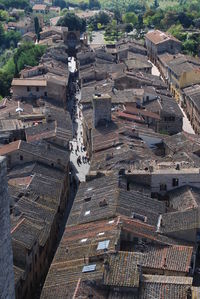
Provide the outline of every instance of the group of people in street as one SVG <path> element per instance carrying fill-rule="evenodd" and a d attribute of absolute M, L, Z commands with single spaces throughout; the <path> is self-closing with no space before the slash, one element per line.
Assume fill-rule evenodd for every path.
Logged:
<path fill-rule="evenodd" d="M 81 122 L 82 118 L 82 114 L 81 105 L 77 96 L 75 96 L 71 110 L 72 120 L 74 129 L 73 136 L 73 142 L 70 143 L 70 151 L 76 155 L 77 157 L 77 161 L 76 161 L 79 168 L 82 164 L 90 164 L 89 156 L 83 143 L 83 127 Z M 76 81 L 75 87 L 77 94 L 79 91 L 79 86 L 77 82 Z"/>

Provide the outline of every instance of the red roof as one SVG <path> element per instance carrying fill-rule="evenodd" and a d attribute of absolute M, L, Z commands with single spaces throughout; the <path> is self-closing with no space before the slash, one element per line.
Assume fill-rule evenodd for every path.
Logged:
<path fill-rule="evenodd" d="M 144 121 L 142 117 L 135 115 L 129 114 L 124 112 L 118 111 L 117 113 L 118 117 L 124 118 L 130 120 L 138 122 L 140 122 L 144 123 Z"/>
<path fill-rule="evenodd" d="M 153 31 L 149 31 L 146 35 L 146 38 L 155 44 L 157 44 L 170 40 L 177 41 L 175 42 L 181 43 L 180 41 L 173 36 L 168 33 L 163 32 L 159 30 L 151 30 Z"/>
<path fill-rule="evenodd" d="M 160 120 L 160 116 L 157 114 L 150 111 L 144 109 L 140 109 L 133 107 L 129 107 L 131 106 L 127 107 L 126 106 L 126 110 L 125 112 L 129 114 L 140 115 L 145 116 L 156 119 Z"/>
<path fill-rule="evenodd" d="M 20 146 L 21 140 L 17 140 L 17 141 L 12 142 L 7 145 L 4 145 L 4 146 L 0 148 L 0 155 L 5 155 L 11 152 L 18 150 Z"/>

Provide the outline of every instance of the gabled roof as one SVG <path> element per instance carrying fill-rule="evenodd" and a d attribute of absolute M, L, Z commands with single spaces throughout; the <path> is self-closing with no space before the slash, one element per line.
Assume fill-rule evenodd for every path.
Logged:
<path fill-rule="evenodd" d="M 173 36 L 168 33 L 160 31 L 161 30 L 154 30 L 150 31 L 144 36 L 155 44 L 159 44 L 170 40 L 173 41 L 178 42 L 176 43 L 181 43 L 180 41 Z"/>
<path fill-rule="evenodd" d="M 174 212 L 162 214 L 161 219 L 160 232 L 167 234 L 169 233 L 185 231 L 196 230 L 200 228 L 200 208 L 194 208 L 189 210 Z"/>
<path fill-rule="evenodd" d="M 160 202 L 145 195 L 139 192 L 135 191 L 131 191 L 121 190 L 118 186 L 118 180 L 113 176 L 104 176 L 85 183 L 81 183 L 69 217 L 68 224 L 72 225 L 73 224 L 87 223 L 93 221 L 101 220 L 111 218 L 119 215 L 123 215 L 133 219 L 151 224 L 156 225 L 158 220 L 159 215 L 165 212 L 165 207 L 164 203 Z"/>
<path fill-rule="evenodd" d="M 170 206 L 175 210 L 182 211 L 193 208 L 196 208 L 200 206 L 200 189 L 190 186 L 186 185 L 188 186 L 183 186 L 179 188 L 177 188 L 169 192 L 168 193 Z"/>
<path fill-rule="evenodd" d="M 109 266 L 109 271 L 104 271 L 104 284 L 109 286 L 116 287 L 123 287 L 138 288 L 139 286 L 139 281 L 140 275 L 138 266 L 139 264 L 139 260 L 138 255 L 132 252 L 123 252 L 121 251 L 110 255 L 107 261 Z"/>
<path fill-rule="evenodd" d="M 36 224 L 35 225 L 32 221 L 25 219 L 27 218 L 22 218 L 22 219 L 11 231 L 12 240 L 20 243 L 22 247 L 26 247 L 25 248 L 30 250 L 38 239 L 42 229 L 42 227 Z"/>
<path fill-rule="evenodd" d="M 38 80 L 39 79 L 32 78 L 26 79 L 20 78 L 18 79 L 13 79 L 12 84 L 12 86 L 31 86 L 36 87 L 34 86 L 39 87 L 46 87 L 47 85 L 47 81 L 46 79 L 42 79 Z"/>
<path fill-rule="evenodd" d="M 161 298 L 164 299 L 187 299 L 188 290 L 192 288 L 192 282 L 193 278 L 191 277 L 172 276 L 158 275 L 143 275 L 141 289 L 141 299 Z"/>
<path fill-rule="evenodd" d="M 35 4 L 32 9 L 35 10 L 45 10 L 47 7 L 47 5 L 41 4 Z"/>
<path fill-rule="evenodd" d="M 142 267 L 154 269 L 159 269 L 171 271 L 188 273 L 190 269 L 190 266 L 192 258 L 193 251 L 193 247 L 183 246 L 176 246 L 178 245 L 170 246 L 161 246 L 155 245 L 157 246 L 148 245 L 142 254 L 141 261 L 141 263 Z"/>
<path fill-rule="evenodd" d="M 26 153 L 34 155 L 33 156 L 33 161 L 37 160 L 37 157 L 43 159 L 44 161 L 46 160 L 58 163 L 58 158 L 59 160 L 61 165 L 62 165 L 66 166 L 69 159 L 69 154 L 66 150 L 56 148 L 52 146 L 48 146 L 48 144 L 42 141 L 41 140 L 38 144 L 34 144 L 26 142 L 22 140 L 18 140 L 18 141 L 11 142 L 11 143 L 0 148 L 0 155 L 5 155 L 16 151 L 19 150 Z"/>
<path fill-rule="evenodd" d="M 19 149 L 21 145 L 21 140 L 17 140 L 17 141 L 12 142 L 7 145 L 4 145 L 4 146 L 0 148 L 0 155 L 5 155 L 15 151 Z"/>

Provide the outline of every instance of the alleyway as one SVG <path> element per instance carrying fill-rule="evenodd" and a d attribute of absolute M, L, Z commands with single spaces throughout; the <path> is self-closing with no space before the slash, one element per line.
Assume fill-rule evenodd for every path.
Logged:
<path fill-rule="evenodd" d="M 76 175 L 80 182 L 81 182 L 85 181 L 85 177 L 87 174 L 89 170 L 90 164 L 88 157 L 83 144 L 83 137 L 82 116 L 82 112 L 81 108 L 82 108 L 80 103 L 81 95 L 77 81 L 75 79 L 70 83 L 73 84 L 73 92 L 71 93 L 69 109 L 72 117 L 73 129 L 73 139 L 71 143 L 71 150 L 70 159 L 73 171 Z M 76 69 L 76 63 L 73 57 L 69 60 L 69 69 L 71 73 L 75 73 Z"/>
<path fill-rule="evenodd" d="M 195 133 L 191 125 L 191 124 L 186 115 L 180 104 L 178 103 L 179 106 L 183 114 L 183 131 L 184 131 L 191 134 L 195 134 Z M 160 76 L 160 72 L 158 68 L 150 61 L 149 61 L 152 65 L 152 74 L 158 76 Z"/>

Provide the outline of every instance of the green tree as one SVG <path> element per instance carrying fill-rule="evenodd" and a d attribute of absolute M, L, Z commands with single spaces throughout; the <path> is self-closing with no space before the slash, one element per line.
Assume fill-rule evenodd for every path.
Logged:
<path fill-rule="evenodd" d="M 199 48 L 198 41 L 197 41 L 193 39 L 189 39 L 184 42 L 183 43 L 183 49 L 186 54 L 188 54 L 197 55 L 199 50 Z"/>
<path fill-rule="evenodd" d="M 0 10 L 0 21 L 7 21 L 9 17 L 8 14 L 9 13 L 5 10 Z"/>
<path fill-rule="evenodd" d="M 114 19 L 118 22 L 116 23 L 120 23 L 122 20 L 122 14 L 119 8 L 117 7 L 113 10 L 114 14 Z"/>
<path fill-rule="evenodd" d="M 167 11 L 163 16 L 164 17 L 162 21 L 163 27 L 166 29 L 170 28 L 172 25 L 177 24 L 178 24 L 179 20 L 178 14 L 175 10 L 173 11 L 169 10 L 171 11 Z"/>
<path fill-rule="evenodd" d="M 185 12 L 181 12 L 178 14 L 178 18 L 179 22 L 184 26 L 182 27 L 188 28 L 192 25 L 193 21 L 193 18 L 191 14 Z"/>
<path fill-rule="evenodd" d="M 126 24 L 125 29 L 125 31 L 129 33 L 130 32 L 133 30 L 133 25 L 131 23 L 127 23 L 129 24 Z"/>
<path fill-rule="evenodd" d="M 44 53 L 47 47 L 39 45 L 35 45 L 32 43 L 24 43 L 19 47 L 13 57 L 13 58 L 15 65 L 15 75 L 17 75 L 25 66 L 26 65 L 34 66 L 38 64 L 41 57 Z"/>
<path fill-rule="evenodd" d="M 129 4 L 127 8 L 127 12 L 135 12 L 137 14 L 144 14 L 146 10 L 146 6 L 144 1 L 136 1 L 136 2 Z"/>
<path fill-rule="evenodd" d="M 85 10 L 89 8 L 89 6 L 87 2 L 81 1 L 79 4 L 79 6 L 81 10 Z"/>
<path fill-rule="evenodd" d="M 40 35 L 41 29 L 37 15 L 34 19 L 35 34 L 37 35 L 37 39 L 39 40 L 40 39 Z"/>
<path fill-rule="evenodd" d="M 121 38 L 123 34 L 119 29 L 119 27 L 116 20 L 112 20 L 112 22 L 107 25 L 104 36 L 105 40 L 110 43 L 113 42 L 113 43 L 117 41 Z"/>
<path fill-rule="evenodd" d="M 88 25 L 90 25 L 91 26 L 93 30 L 98 30 L 98 24 L 104 25 L 104 26 L 108 24 L 110 21 L 110 16 L 106 13 L 102 11 L 97 14 L 96 14 L 88 20 Z"/>
<path fill-rule="evenodd" d="M 30 9 L 30 5 L 28 0 L 0 0 L 0 4 L 4 6 L 7 9 L 11 8 L 24 9 L 28 10 Z"/>
<path fill-rule="evenodd" d="M 124 23 L 131 23 L 133 26 L 136 25 L 137 21 L 138 23 L 138 18 L 136 14 L 133 12 L 127 12 L 129 13 L 125 13 L 122 17 L 123 24 Z"/>
<path fill-rule="evenodd" d="M 173 25 L 169 28 L 168 32 L 178 39 L 182 41 L 185 41 L 187 37 L 187 33 L 184 32 L 183 27 L 181 24 L 176 24 L 178 25 Z"/>
<path fill-rule="evenodd" d="M 13 77 L 12 74 L 10 74 L 1 70 L 0 71 L 0 94 L 3 98 L 4 97 L 9 94 L 10 90 L 11 82 Z"/>
<path fill-rule="evenodd" d="M 100 9 L 101 7 L 101 5 L 99 1 L 97 0 L 89 0 L 89 9 Z"/>
<path fill-rule="evenodd" d="M 159 6 L 159 4 L 158 0 L 154 0 L 154 4 L 153 5 L 156 10 Z"/>
<path fill-rule="evenodd" d="M 57 25 L 60 26 L 68 27 L 69 31 L 73 31 L 74 30 L 78 31 L 83 32 L 86 30 L 86 21 L 80 18 L 73 13 L 69 12 L 68 12 L 58 21 Z"/>
<path fill-rule="evenodd" d="M 61 8 L 62 9 L 66 8 L 66 2 L 63 0 L 54 0 L 53 3 L 54 6 L 57 6 Z"/>
<path fill-rule="evenodd" d="M 144 15 L 140 14 L 138 16 L 138 29 L 142 29 L 144 27 L 143 20 L 143 16 Z"/>
<path fill-rule="evenodd" d="M 18 43 L 21 39 L 21 34 L 18 32 L 12 31 L 8 31 L 5 35 L 5 44 L 6 48 L 16 48 L 18 44 Z"/>
<path fill-rule="evenodd" d="M 0 23 L 0 46 L 1 48 L 4 44 L 5 40 L 5 33 L 2 23 Z"/>
<path fill-rule="evenodd" d="M 11 83 L 14 76 L 18 76 L 19 72 L 26 66 L 24 65 L 34 66 L 38 64 L 41 57 L 44 53 L 47 47 L 39 45 L 35 45 L 32 43 L 24 43 L 16 50 L 13 56 L 8 61 L 0 71 L 0 95 L 4 97 L 5 96 L 9 94 L 10 90 Z"/>

